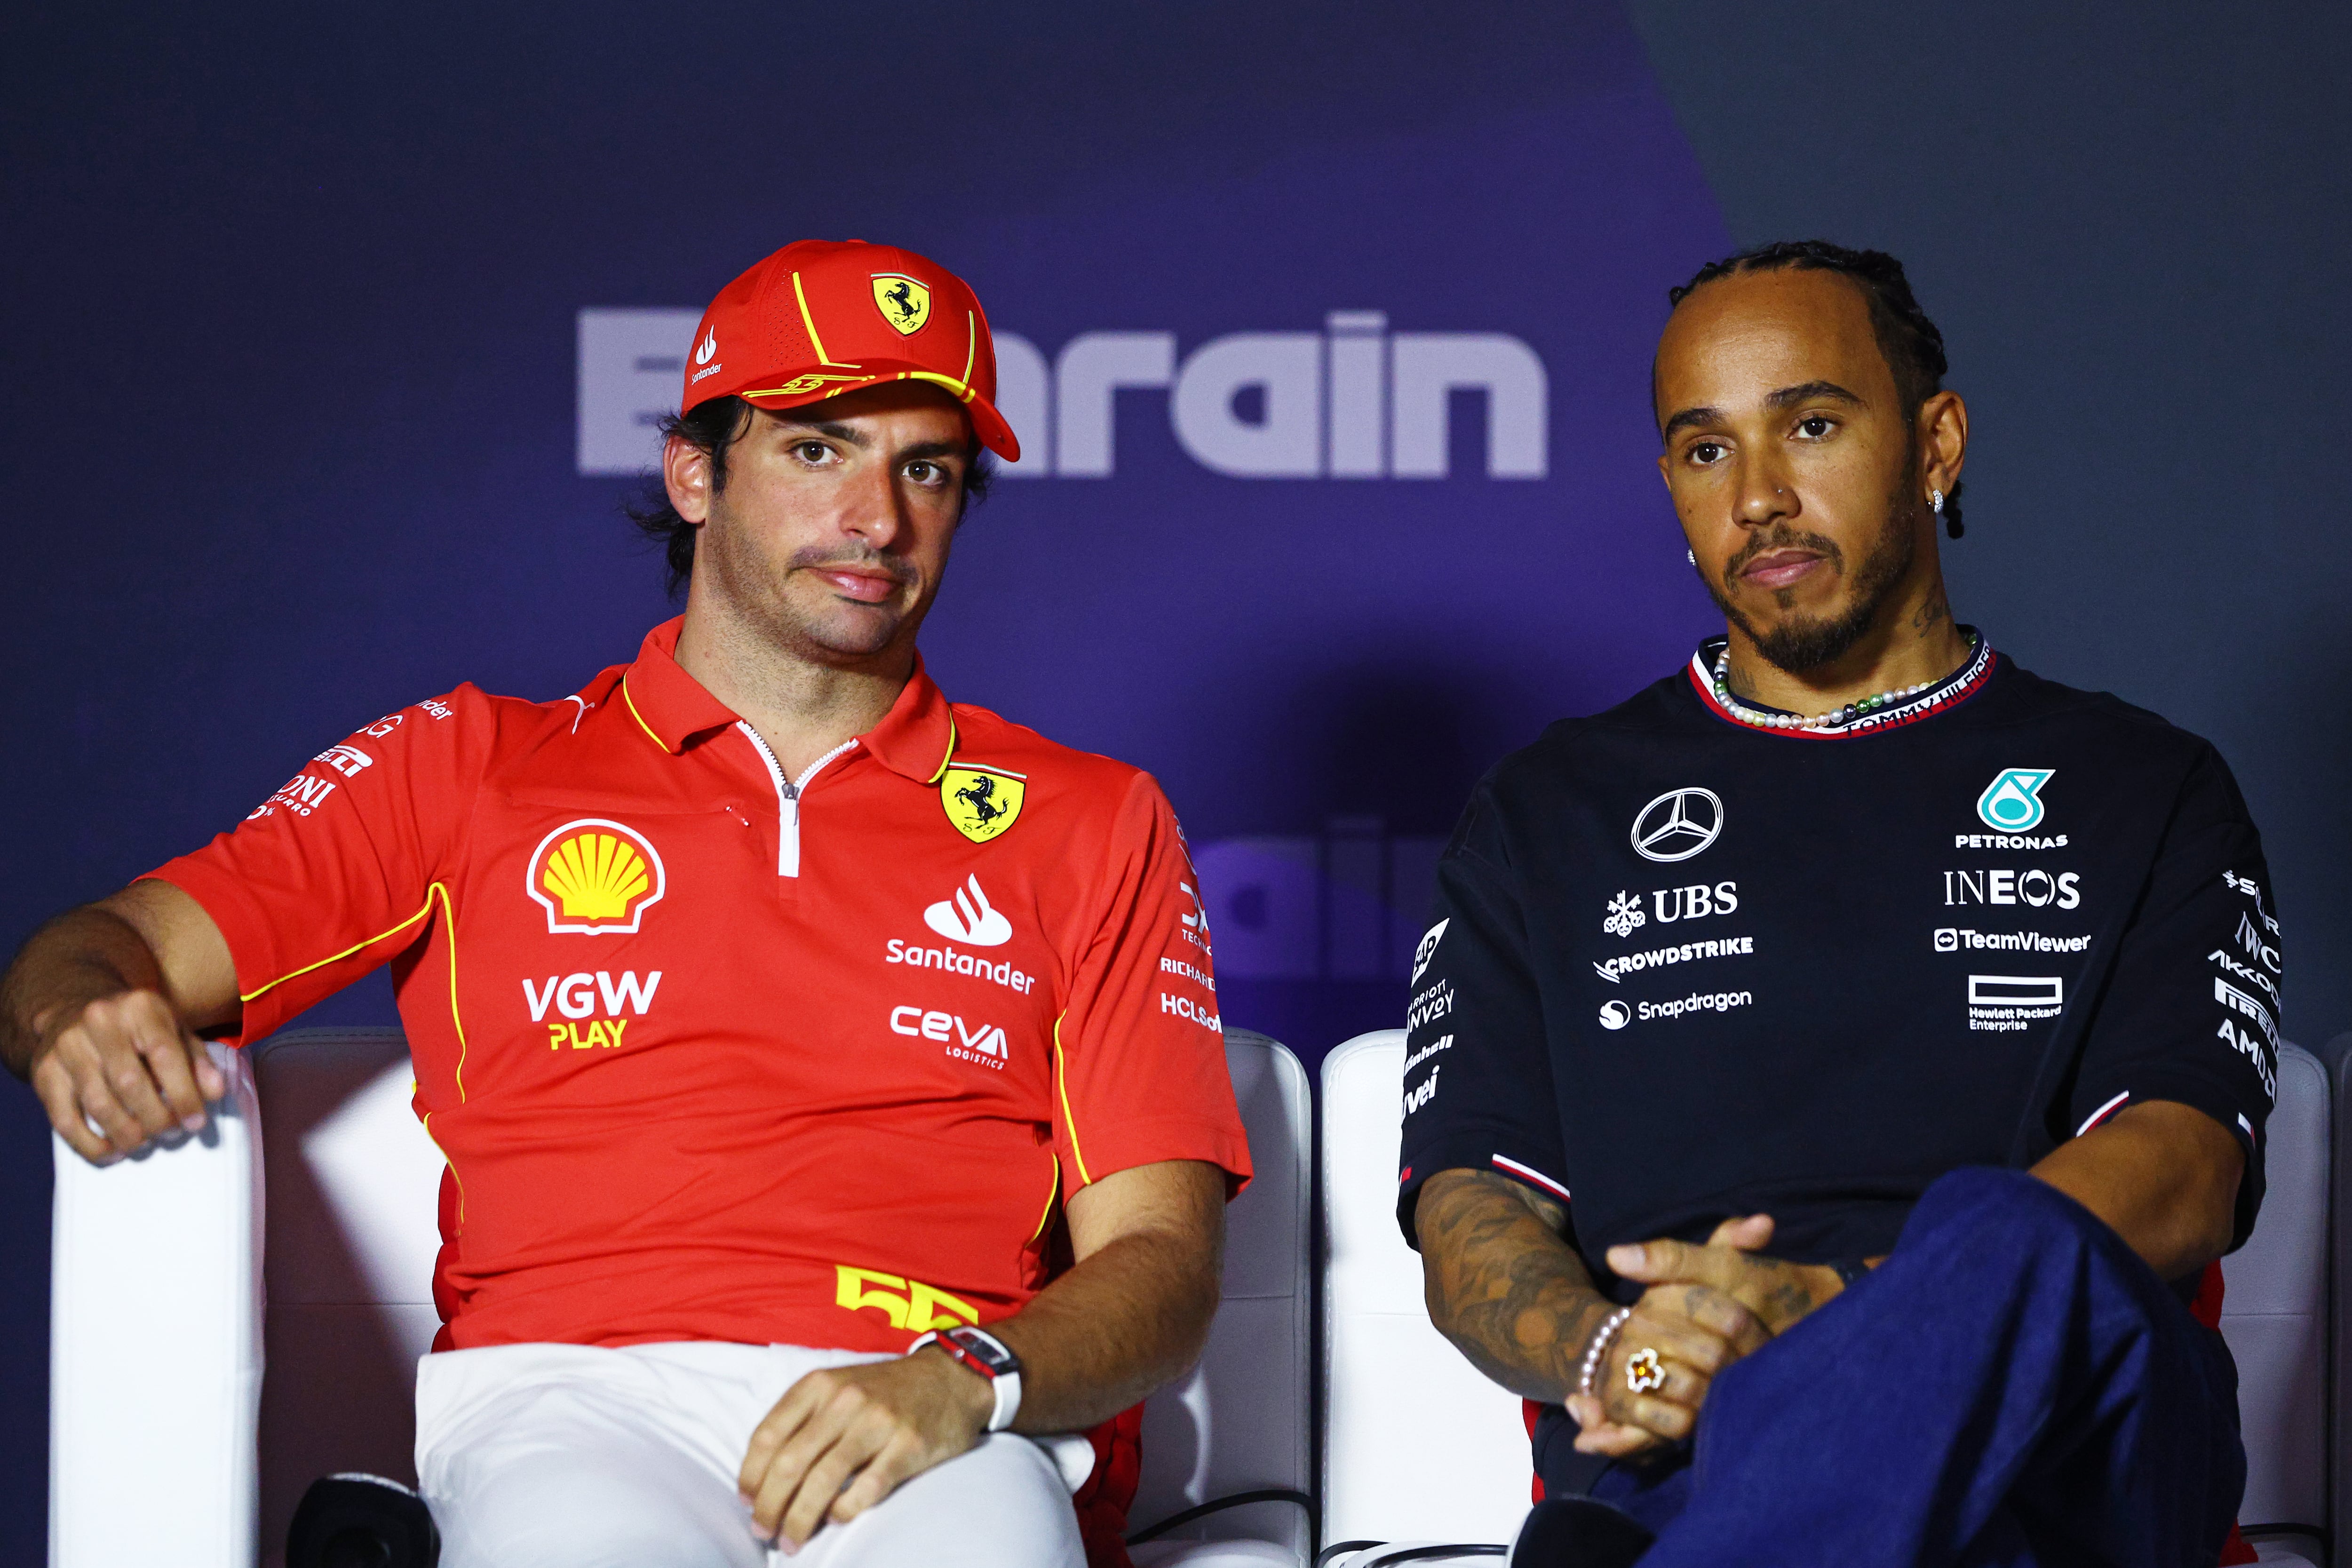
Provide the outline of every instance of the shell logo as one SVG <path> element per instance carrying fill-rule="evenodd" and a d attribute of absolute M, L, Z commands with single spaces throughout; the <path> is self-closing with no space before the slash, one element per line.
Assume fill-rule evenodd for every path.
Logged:
<path fill-rule="evenodd" d="M 651 841 L 626 825 L 604 819 L 578 819 L 561 826 L 543 838 L 529 862 L 525 891 L 546 910 L 551 933 L 626 934 L 637 932 L 644 912 L 666 894 L 666 869 Z"/>

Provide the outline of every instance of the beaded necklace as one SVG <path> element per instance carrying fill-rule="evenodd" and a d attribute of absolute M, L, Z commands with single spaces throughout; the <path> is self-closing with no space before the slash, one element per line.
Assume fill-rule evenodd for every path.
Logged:
<path fill-rule="evenodd" d="M 1810 719 L 1798 714 L 1769 712 L 1750 708 L 1731 693 L 1727 681 L 1730 651 L 1727 639 L 1711 672 L 1713 694 L 1725 711 L 1739 721 L 1755 727 L 1814 731 L 1838 730 L 1856 720 L 1901 703 L 1969 674 L 1983 647 L 1981 634 L 1972 634 L 1969 657 L 1948 676 L 1865 697 Z"/>

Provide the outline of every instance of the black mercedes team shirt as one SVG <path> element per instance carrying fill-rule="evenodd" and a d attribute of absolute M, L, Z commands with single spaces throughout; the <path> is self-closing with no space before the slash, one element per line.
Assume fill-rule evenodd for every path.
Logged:
<path fill-rule="evenodd" d="M 2275 1092 L 2281 941 L 2258 835 L 2229 770 L 2211 745 L 2111 696 L 2070 689 L 2018 668 L 1978 640 L 1971 659 L 1940 686 L 1827 735 L 1750 727 L 1722 710 L 1709 679 L 1721 640 L 1703 646 L 1689 668 L 1601 715 L 1557 723 L 1478 784 L 1441 862 L 1433 920 L 1414 959 L 1403 1095 L 1400 1219 L 1410 1242 L 1420 1183 L 1446 1167 L 1497 1170 L 1568 1203 L 1577 1246 L 1600 1281 L 1608 1246 L 1664 1236 L 1699 1241 L 1726 1216 L 1762 1212 L 1779 1222 L 1772 1254 L 1805 1263 L 1887 1252 L 1924 1188 L 1958 1165 L 2027 1166 L 2130 1103 L 2160 1099 L 2192 1105 L 2237 1135 L 2247 1155 L 2233 1245 L 2251 1232 L 2263 1187 L 2263 1126 Z"/>

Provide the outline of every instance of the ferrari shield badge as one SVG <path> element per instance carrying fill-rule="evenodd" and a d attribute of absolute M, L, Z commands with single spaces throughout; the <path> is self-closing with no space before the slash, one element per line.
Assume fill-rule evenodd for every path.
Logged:
<path fill-rule="evenodd" d="M 987 843 L 1010 829 L 1020 815 L 1025 793 L 1025 776 L 992 769 L 960 766 L 947 768 L 940 784 L 940 797 L 948 819 L 964 837 L 976 843 Z"/>
<path fill-rule="evenodd" d="M 927 323 L 930 307 L 930 289 L 924 283 L 902 274 L 879 274 L 871 276 L 874 300 L 884 318 L 900 335 L 913 335 Z"/>

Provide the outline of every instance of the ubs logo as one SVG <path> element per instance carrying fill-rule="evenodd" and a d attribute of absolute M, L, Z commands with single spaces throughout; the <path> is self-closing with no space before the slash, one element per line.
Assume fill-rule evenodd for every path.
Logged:
<path fill-rule="evenodd" d="M 1631 841 L 1637 853 L 1654 862 L 1676 862 L 1695 857 L 1711 846 L 1720 835 L 1725 818 L 1724 804 L 1713 791 L 1702 787 L 1691 786 L 1662 794 L 1643 808 L 1632 827 Z"/>

